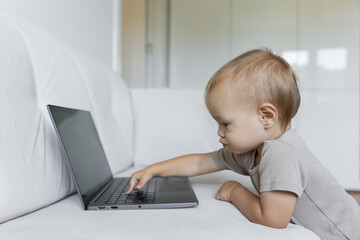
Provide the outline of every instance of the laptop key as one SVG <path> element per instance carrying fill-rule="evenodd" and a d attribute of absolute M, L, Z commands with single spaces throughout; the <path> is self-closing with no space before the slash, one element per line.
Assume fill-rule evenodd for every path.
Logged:
<path fill-rule="evenodd" d="M 119 199 L 115 202 L 118 203 L 125 203 L 126 199 Z"/>
<path fill-rule="evenodd" d="M 134 203 L 136 201 L 133 199 L 128 199 L 127 198 L 126 203 Z"/>

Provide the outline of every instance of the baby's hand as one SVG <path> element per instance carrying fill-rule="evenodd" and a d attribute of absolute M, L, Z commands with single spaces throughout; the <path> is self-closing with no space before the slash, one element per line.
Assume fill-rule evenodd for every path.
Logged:
<path fill-rule="evenodd" d="M 230 202 L 230 199 L 231 193 L 236 187 L 241 186 L 242 186 L 241 184 L 235 181 L 229 181 L 225 183 L 224 183 L 218 191 L 215 197 L 218 201 L 219 200 Z"/>
<path fill-rule="evenodd" d="M 138 190 L 143 188 L 146 183 L 150 180 L 151 180 L 153 176 L 152 175 L 147 169 L 143 169 L 143 170 L 133 173 L 131 177 L 129 187 L 127 191 L 126 190 L 126 194 L 130 194 L 134 188 Z"/>

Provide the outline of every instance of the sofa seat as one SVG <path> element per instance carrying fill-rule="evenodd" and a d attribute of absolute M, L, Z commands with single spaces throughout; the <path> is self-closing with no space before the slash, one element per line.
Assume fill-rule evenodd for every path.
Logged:
<path fill-rule="evenodd" d="M 240 239 L 287 239 L 298 240 L 311 239 L 319 239 L 314 233 L 300 226 L 289 224 L 287 228 L 282 230 L 270 228 L 249 222 L 232 204 L 216 200 L 214 197 L 222 182 L 231 179 L 236 179 L 252 190 L 250 181 L 247 177 L 243 177 L 228 171 L 190 178 L 193 187 L 200 204 L 194 208 L 147 210 L 83 211 L 78 194 L 72 195 L 47 207 L 16 219 L 2 224 L 0 228 L 0 239 L 62 239 L 124 239 L 128 240 L 135 239 L 211 239 L 228 239 L 236 237 Z M 127 176 L 140 168 L 131 168 L 117 175 L 117 177 Z"/>

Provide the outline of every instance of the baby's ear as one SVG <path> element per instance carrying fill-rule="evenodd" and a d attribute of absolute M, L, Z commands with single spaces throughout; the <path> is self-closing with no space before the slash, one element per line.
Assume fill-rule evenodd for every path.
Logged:
<path fill-rule="evenodd" d="M 269 103 L 264 103 L 260 105 L 258 109 L 259 119 L 262 125 L 266 128 L 270 128 L 274 126 L 278 119 L 278 111 L 276 107 L 273 104 Z"/>

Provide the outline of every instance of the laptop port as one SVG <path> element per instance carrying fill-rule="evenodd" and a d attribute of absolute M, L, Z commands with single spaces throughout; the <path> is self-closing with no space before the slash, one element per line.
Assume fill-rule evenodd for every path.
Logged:
<path fill-rule="evenodd" d="M 112 206 L 111 209 L 117 209 L 119 207 L 115 206 Z"/>
<path fill-rule="evenodd" d="M 105 207 L 98 207 L 98 209 L 102 209 L 101 210 L 105 209 Z"/>
<path fill-rule="evenodd" d="M 140 208 L 141 208 L 141 205 L 137 206 Z"/>

